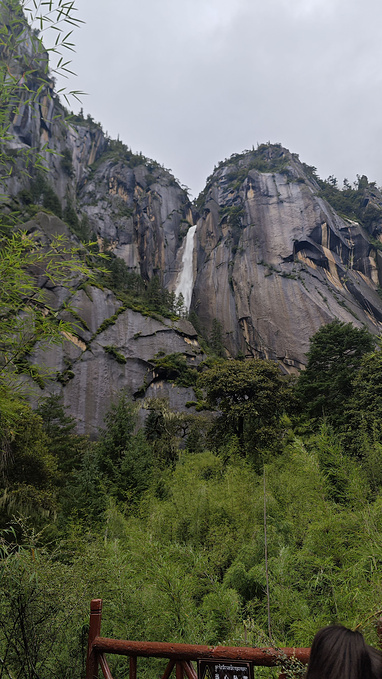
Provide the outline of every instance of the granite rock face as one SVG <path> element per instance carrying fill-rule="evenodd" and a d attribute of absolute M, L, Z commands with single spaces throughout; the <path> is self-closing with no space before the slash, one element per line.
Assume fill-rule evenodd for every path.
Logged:
<path fill-rule="evenodd" d="M 265 147 L 266 159 L 271 171 L 255 169 L 259 164 L 258 154 L 250 152 L 234 157 L 215 172 L 209 182 L 197 227 L 197 250 L 194 261 L 196 277 L 192 305 L 203 325 L 211 331 L 214 318 L 219 321 L 223 330 L 223 341 L 229 355 L 234 356 L 241 352 L 248 356 L 272 358 L 278 361 L 290 372 L 303 367 L 310 337 L 324 324 L 336 318 L 360 327 L 364 324 L 376 335 L 382 330 L 382 303 L 377 291 L 382 277 L 380 252 L 370 241 L 370 235 L 356 222 L 340 218 L 327 202 L 319 196 L 319 187 L 297 158 L 277 145 Z M 376 190 L 374 200 L 381 198 Z"/>
<path fill-rule="evenodd" d="M 8 193 L 23 208 L 34 201 L 62 216 L 75 232 L 81 224 L 81 234 L 98 240 L 100 248 L 122 258 L 131 271 L 137 272 L 147 281 L 155 275 L 159 276 L 163 284 L 174 286 L 181 263 L 180 250 L 183 238 L 193 221 L 192 207 L 186 191 L 179 184 L 172 174 L 157 162 L 134 153 L 120 141 L 111 140 L 103 131 L 101 125 L 88 116 L 68 114 L 55 92 L 54 83 L 41 69 L 48 57 L 43 55 L 36 60 L 26 32 L 24 49 L 32 71 L 28 74 L 27 89 L 20 92 L 21 101 L 10 120 L 8 149 L 13 158 L 13 171 L 5 182 Z M 43 189 L 37 196 L 35 185 L 39 175 L 54 193 L 55 204 L 44 205 Z M 13 74 L 23 77 L 22 63 L 15 62 L 11 65 Z M 39 164 L 45 166 L 46 174 L 34 168 L 36 152 L 39 156 Z M 30 168 L 25 172 L 26 158 Z M 33 42 L 33 34 L 28 37 Z"/>
<path fill-rule="evenodd" d="M 194 241 L 191 308 L 207 338 L 219 321 L 222 331 L 222 340 L 228 357 L 243 356 L 276 359 L 287 373 L 304 368 L 310 337 L 324 324 L 336 318 L 379 334 L 382 329 L 382 301 L 378 293 L 382 282 L 382 194 L 366 180 L 358 209 L 363 224 L 341 217 L 324 199 L 316 176 L 295 155 L 278 145 L 264 145 L 220 163 L 196 203 L 191 205 L 187 193 L 167 169 L 107 137 L 91 117 L 74 116 L 69 125 L 65 120 L 66 112 L 55 94 L 53 82 L 47 79 L 44 87 L 32 78 L 27 87 L 37 93 L 32 107 L 25 98 L 12 118 L 10 130 L 14 169 L 7 182 L 10 206 L 26 213 L 25 229 L 40 232 L 46 240 L 58 232 L 78 242 L 81 236 L 98 242 L 100 250 L 123 259 L 128 271 L 140 275 L 146 285 L 155 275 L 170 292 L 176 290 L 189 227 L 197 223 Z M 120 389 L 125 389 L 135 398 L 165 396 L 176 410 L 195 398 L 191 388 L 180 388 L 162 379 L 155 371 L 155 354 L 183 353 L 189 366 L 196 365 L 203 359 L 196 333 L 191 323 L 150 316 L 128 307 L 113 290 L 101 289 L 77 279 L 69 289 L 49 287 L 43 275 L 38 284 L 46 288 L 48 304 L 67 318 L 64 302 L 75 308 L 74 328 L 61 347 L 36 348 L 31 360 L 51 366 L 56 377 L 49 390 L 63 393 L 65 403 L 79 424 L 79 431 L 96 434 L 110 403 Z M 56 215 L 29 211 L 33 219 L 27 219 L 31 199 L 44 208 L 44 197 L 33 188 L 38 174 L 27 175 L 17 160 L 17 152 L 39 150 L 47 170 L 44 181 L 55 195 Z"/>
<path fill-rule="evenodd" d="M 146 398 L 167 398 L 171 407 L 177 410 L 184 410 L 186 402 L 195 399 L 192 389 L 178 387 L 174 384 L 163 380 L 156 371 L 154 356 L 159 353 L 163 355 L 179 353 L 185 357 L 189 366 L 197 366 L 203 357 L 194 328 L 188 321 L 181 319 L 175 321 L 157 315 L 151 317 L 128 308 L 109 290 L 99 288 L 82 281 L 79 288 L 76 283 L 69 289 L 59 287 L 47 290 L 47 302 L 51 308 L 60 309 L 63 302 L 75 311 L 75 317 L 64 311 L 61 316 L 73 322 L 73 333 L 66 334 L 63 344 L 46 347 L 35 346 L 31 362 L 49 367 L 53 378 L 44 390 L 39 389 L 33 399 L 53 393 L 62 393 L 68 412 L 78 421 L 78 432 L 96 435 L 111 404 L 121 390 L 143 403 Z M 64 231 L 66 226 L 55 217 L 42 214 L 28 224 L 31 231 L 38 228 L 46 234 L 56 225 Z"/>
<path fill-rule="evenodd" d="M 42 72 L 39 60 L 35 62 L 27 34 L 24 47 L 32 67 L 23 98 L 10 122 L 9 134 L 11 138 L 8 148 L 13 159 L 13 170 L 6 182 L 8 197 L 3 209 L 17 209 L 26 215 L 24 228 L 48 243 L 53 235 L 60 234 L 80 244 L 79 237 L 98 242 L 100 250 L 121 258 L 129 271 L 139 275 L 146 285 L 155 275 L 163 286 L 175 287 L 181 263 L 183 239 L 193 221 L 192 209 L 187 193 L 174 178 L 169 170 L 139 154 L 133 154 L 122 142 L 110 140 L 91 116 L 74 116 L 68 121 L 66 112 L 55 93 L 53 81 Z M 73 332 L 67 335 L 62 346 L 34 347 L 31 361 L 51 368 L 53 379 L 45 390 L 38 390 L 34 398 L 62 392 L 65 404 L 78 423 L 78 432 L 96 434 L 111 403 L 121 389 L 143 402 L 145 398 L 166 397 L 173 408 L 184 409 L 186 402 L 195 399 L 192 389 L 179 387 L 157 376 L 153 359 L 157 353 L 182 353 L 190 367 L 200 362 L 202 355 L 193 326 L 184 320 L 171 321 L 156 314 L 146 315 L 130 308 L 110 290 L 89 285 L 85 280 L 74 280 L 69 288 L 55 287 L 40 272 L 38 282 L 46 293 L 46 303 L 64 318 L 73 322 Z M 23 164 L 26 158 L 34 158 L 38 152 L 46 173 L 33 169 L 26 173 Z M 16 61 L 11 69 L 23 75 Z M 46 210 L 37 213 L 34 203 Z M 67 311 L 68 303 L 75 312 L 74 316 Z M 49 204 L 44 203 L 48 194 Z"/>
<path fill-rule="evenodd" d="M 107 243 L 107 249 L 122 259 L 131 270 L 141 274 L 146 281 L 159 274 L 165 285 L 175 278 L 180 265 L 176 255 L 181 245 L 183 233 L 193 221 L 191 206 L 186 192 L 179 186 L 171 175 L 156 164 L 150 162 L 130 168 L 127 163 L 113 158 L 102 161 L 102 157 L 85 182 L 80 183 L 77 198 L 83 214 L 87 215 L 90 229 L 102 242 Z"/>

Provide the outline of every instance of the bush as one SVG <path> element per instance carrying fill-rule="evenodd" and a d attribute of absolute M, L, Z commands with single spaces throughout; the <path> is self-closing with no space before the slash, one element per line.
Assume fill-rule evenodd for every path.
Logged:
<path fill-rule="evenodd" d="M 155 372 L 157 377 L 170 381 L 172 381 L 179 386 L 188 387 L 196 385 L 197 375 L 197 369 L 188 366 L 186 358 L 182 353 L 175 353 L 151 359 L 155 366 Z"/>

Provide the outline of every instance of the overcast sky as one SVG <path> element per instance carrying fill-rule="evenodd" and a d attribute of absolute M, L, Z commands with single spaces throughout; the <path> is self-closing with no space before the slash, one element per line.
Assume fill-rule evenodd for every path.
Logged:
<path fill-rule="evenodd" d="M 77 0 L 78 16 L 87 23 L 74 33 L 76 48 L 72 63 L 78 78 L 67 82 L 68 88 L 84 90 L 83 107 L 113 137 L 119 136 L 135 152 L 140 151 L 171 169 L 180 182 L 188 186 L 195 197 L 203 187 L 206 178 L 220 160 L 267 141 L 280 142 L 307 163 L 316 166 L 322 178 L 330 174 L 353 181 L 358 172 L 382 185 L 382 166 L 380 157 L 382 84 L 382 1 L 376 0 Z"/>

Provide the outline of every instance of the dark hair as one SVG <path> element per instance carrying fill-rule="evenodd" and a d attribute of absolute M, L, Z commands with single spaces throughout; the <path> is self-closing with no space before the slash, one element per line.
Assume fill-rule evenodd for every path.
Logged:
<path fill-rule="evenodd" d="M 382 651 L 371 646 L 367 645 L 367 649 L 369 653 L 371 660 L 371 664 L 372 668 L 373 676 L 378 678 L 382 678 Z"/>
<path fill-rule="evenodd" d="M 368 650 L 372 647 L 367 646 L 361 633 L 357 631 L 353 631 L 341 625 L 332 625 L 319 630 L 315 636 L 313 641 L 305 679 L 376 679 L 381 676 L 382 665 L 378 665 L 377 655 L 372 655 Z"/>

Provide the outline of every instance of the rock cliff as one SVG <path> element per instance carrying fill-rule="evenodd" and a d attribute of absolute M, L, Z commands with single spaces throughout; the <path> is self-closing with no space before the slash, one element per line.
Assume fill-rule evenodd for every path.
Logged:
<path fill-rule="evenodd" d="M 380 252 L 378 248 L 381 196 L 377 189 L 373 188 L 374 196 L 365 197 L 366 204 L 372 199 L 375 204 L 375 219 L 373 236 L 356 221 L 340 217 L 323 197 L 314 175 L 290 152 L 279 145 L 263 145 L 257 150 L 234 156 L 219 167 L 210 178 L 200 204 L 201 215 L 197 227 L 195 260 L 195 281 L 192 304 L 202 324 L 211 331 L 214 318 L 219 321 L 223 330 L 223 340 L 229 355 L 235 356 L 240 351 L 247 356 L 264 357 L 278 360 L 288 371 L 303 368 L 310 338 L 321 325 L 337 318 L 360 327 L 363 323 L 374 333 L 380 333 L 382 326 L 382 301 L 378 293 L 382 273 Z"/>
<path fill-rule="evenodd" d="M 188 321 L 182 318 L 166 318 L 159 314 L 136 311 L 107 288 L 95 286 L 83 280 L 74 280 L 71 288 L 51 287 L 46 288 L 46 302 L 49 308 L 60 312 L 61 317 L 72 322 L 74 332 L 67 334 L 62 344 L 43 348 L 36 345 L 31 356 L 32 363 L 45 366 L 51 370 L 52 378 L 46 386 L 33 394 L 33 399 L 53 393 L 63 393 L 64 404 L 77 421 L 79 433 L 97 434 L 112 401 L 123 388 L 133 399 L 166 398 L 173 410 L 183 410 L 187 402 L 195 399 L 192 388 L 178 387 L 173 381 L 165 381 L 156 368 L 155 359 L 156 355 L 181 354 L 190 367 L 196 367 L 203 357 L 195 329 Z M 57 217 L 41 212 L 23 226 L 30 234 L 37 231 L 48 240 L 52 234 L 70 235 L 66 224 Z"/>
<path fill-rule="evenodd" d="M 182 259 L 182 241 L 193 220 L 191 205 L 187 193 L 165 168 L 139 154 L 133 154 L 122 142 L 109 139 L 90 116 L 69 116 L 55 93 L 54 82 L 41 71 L 41 53 L 35 61 L 31 42 L 34 36 L 28 33 L 23 48 L 29 66 L 27 88 L 21 88 L 21 100 L 10 119 L 8 154 L 12 161 L 12 172 L 6 180 L 7 196 L 1 207 L 4 216 L 15 210 L 24 216 L 24 228 L 29 232 L 39 232 L 47 242 L 53 234 L 63 234 L 78 244 L 80 239 L 98 242 L 99 249 L 123 262 L 122 276 L 135 275 L 142 290 L 157 277 L 159 287 L 175 286 Z M 77 279 L 69 289 L 50 287 L 42 276 L 40 285 L 45 287 L 47 304 L 74 323 L 73 333 L 67 336 L 62 346 L 53 346 L 44 351 L 36 344 L 30 359 L 51 369 L 54 379 L 33 398 L 62 391 L 65 405 L 78 422 L 79 433 L 96 434 L 113 399 L 122 387 L 133 397 L 167 397 L 173 409 L 183 409 L 186 402 L 194 399 L 193 391 L 165 380 L 155 370 L 155 354 L 182 354 L 191 367 L 201 361 L 202 354 L 194 327 L 184 318 L 167 317 L 128 302 L 116 285 L 108 289 L 107 282 L 97 287 Z M 23 75 L 18 61 L 11 63 L 13 75 Z M 74 310 L 74 317 L 66 311 L 68 303 Z M 44 169 L 36 164 L 37 153 Z"/>
<path fill-rule="evenodd" d="M 73 116 L 68 125 L 65 111 L 54 91 L 54 83 L 47 78 L 44 86 L 31 75 L 28 89 L 35 92 L 31 106 L 27 94 L 11 118 L 9 151 L 15 156 L 13 172 L 7 181 L 8 198 L 2 208 L 6 213 L 15 208 L 23 214 L 27 231 L 39 230 L 47 239 L 56 231 L 76 240 L 94 240 L 102 251 L 123 261 L 123 275 L 134 274 L 146 289 L 154 279 L 170 291 L 178 290 L 187 235 L 193 224 L 193 254 L 187 258 L 190 269 L 187 297 L 190 293 L 192 318 L 206 339 L 219 326 L 226 356 L 267 357 L 278 361 L 290 373 L 303 368 L 310 338 L 321 325 L 337 318 L 358 326 L 365 325 L 376 335 L 382 330 L 382 302 L 379 292 L 382 279 L 381 242 L 382 220 L 382 195 L 366 178 L 359 178 L 353 212 L 340 206 L 342 194 L 333 186 L 321 182 L 313 170 L 280 145 L 266 144 L 223 161 L 209 178 L 205 189 L 193 205 L 177 179 L 157 162 L 131 152 L 122 142 L 109 139 L 91 117 Z M 48 390 L 61 393 L 72 415 L 79 421 L 79 432 L 96 433 L 115 393 L 125 387 L 133 397 L 166 396 L 174 409 L 182 409 L 193 396 L 192 390 L 165 381 L 155 369 L 155 354 L 183 354 L 189 366 L 197 365 L 203 358 L 195 328 L 185 319 L 171 320 L 128 303 L 114 286 L 92 286 L 76 280 L 70 290 L 48 289 L 49 305 L 65 315 L 64 301 L 75 307 L 75 329 L 61 347 L 53 347 L 44 353 L 36 346 L 31 361 L 47 363 L 57 375 Z M 47 173 L 31 166 L 26 174 L 16 156 L 20 150 L 41 154 Z"/>

